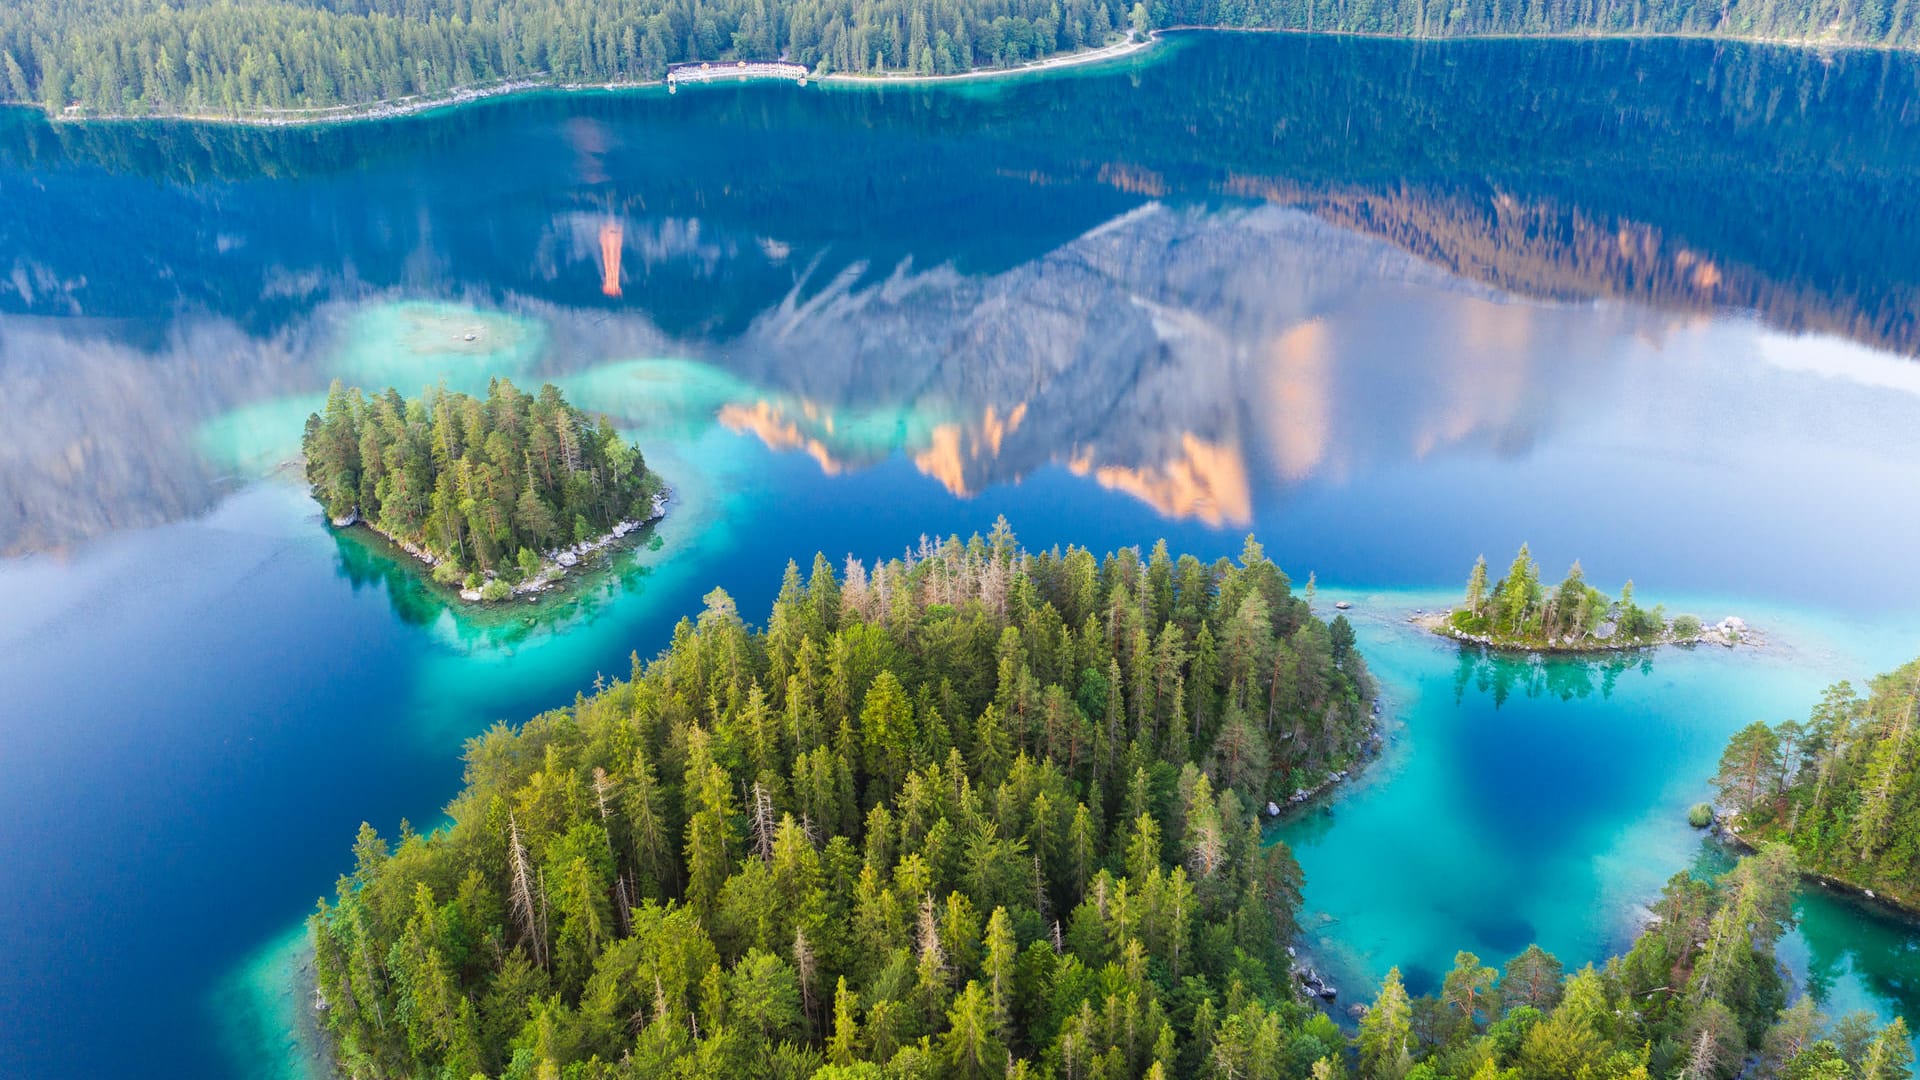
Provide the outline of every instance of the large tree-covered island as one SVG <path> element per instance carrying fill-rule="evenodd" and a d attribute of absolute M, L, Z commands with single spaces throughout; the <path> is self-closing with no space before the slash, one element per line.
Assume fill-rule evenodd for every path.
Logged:
<path fill-rule="evenodd" d="M 1667 645 L 1707 643 L 1729 645 L 1757 642 L 1742 619 L 1730 616 L 1711 626 L 1689 613 L 1669 617 L 1661 604 L 1649 609 L 1636 604 L 1632 581 L 1627 582 L 1617 600 L 1588 583 L 1577 560 L 1559 585 L 1545 585 L 1528 546 L 1523 544 L 1504 577 L 1490 583 L 1485 556 L 1475 562 L 1462 603 L 1445 613 L 1418 615 L 1415 620 L 1433 632 L 1462 641 L 1503 650 L 1547 652 L 1596 652 Z"/>
<path fill-rule="evenodd" d="M 1186 1075 L 1207 1051 L 1190 1036 L 1197 1026 L 1249 1051 L 1308 1019 L 1292 999 L 1288 954 L 1300 872 L 1285 846 L 1264 846 L 1256 819 L 1262 802 L 1356 763 L 1371 742 L 1373 684 L 1349 634 L 1317 619 L 1251 540 L 1238 564 L 1123 551 L 1101 562 L 1084 549 L 1028 555 L 999 527 L 990 538 L 925 545 L 908 559 L 836 573 L 819 557 L 807 578 L 792 564 L 763 632 L 747 627 L 724 592 L 676 629 L 669 651 L 593 697 L 469 744 L 466 791 L 450 807 L 451 824 L 429 836 L 405 833 L 395 850 L 363 830 L 358 868 L 313 922 L 328 1022 L 353 1075 L 686 1076 L 966 1076 L 1045 1075 Z M 1329 1054 L 1345 1042 L 1324 1019 L 1308 1030 Z"/>
<path fill-rule="evenodd" d="M 532 396 L 497 378 L 484 400 L 441 388 L 409 401 L 392 389 L 372 397 L 334 382 L 324 411 L 308 417 L 302 444 L 311 491 L 336 527 L 364 524 L 430 565 L 436 582 L 459 587 L 463 599 L 493 601 L 542 590 L 585 555 L 603 548 L 664 513 L 665 487 L 648 468 L 638 447 L 623 440 L 611 423 L 576 410 L 550 383 Z"/>
<path fill-rule="evenodd" d="M 346 1075 L 571 1080 L 709 1076 L 880 1080 L 1260 1078 L 1264 1080 L 1729 1080 L 1736 1075 L 1906 1080 L 1910 1056 L 1905 1029 L 1853 1016 L 1829 1027 L 1806 999 L 1790 1007 L 1774 944 L 1791 921 L 1792 852 L 1771 847 L 1716 882 L 1677 875 L 1654 908 L 1659 917 L 1624 957 L 1573 973 L 1535 946 L 1498 969 L 1463 951 L 1432 996 L 1413 996 L 1393 971 L 1352 1038 L 1307 1000 L 1289 969 L 1302 876 L 1284 844 L 1263 844 L 1254 806 L 1355 759 L 1366 744 L 1371 681 L 1350 637 L 1316 618 L 1251 541 L 1238 564 L 1123 551 L 1100 562 L 1084 550 L 1027 555 L 999 528 L 990 539 L 927 545 L 907 559 L 836 573 L 819 557 L 808 578 L 792 563 L 764 631 L 748 627 L 722 591 L 676 629 L 669 650 L 591 697 L 468 743 L 465 791 L 448 807 L 449 825 L 390 844 L 363 825 L 353 870 L 312 920 L 320 1000 Z"/>

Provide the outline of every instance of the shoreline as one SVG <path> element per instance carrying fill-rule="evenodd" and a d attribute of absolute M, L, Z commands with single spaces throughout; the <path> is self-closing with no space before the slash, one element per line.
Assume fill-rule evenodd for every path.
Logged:
<path fill-rule="evenodd" d="M 14 107 L 40 112 L 54 125 L 117 124 L 148 122 L 215 125 L 262 129 L 327 127 L 410 118 L 516 96 L 532 97 L 540 94 L 627 93 L 654 90 L 673 93 L 676 82 L 688 85 L 796 82 L 787 76 L 752 75 L 730 76 L 723 71 L 701 79 L 614 80 L 605 82 L 559 82 L 545 76 L 524 76 L 473 87 L 462 87 L 434 97 L 417 95 L 353 105 L 293 107 L 244 113 L 56 114 L 39 103 L 10 103 Z M 808 77 L 798 82 L 840 86 L 908 85 L 1012 78 L 1094 64 L 1148 50 L 1158 39 L 1158 31 L 1139 39 L 1054 55 L 1011 68 L 979 68 L 943 75 L 880 74 L 862 75 L 839 73 Z"/>
<path fill-rule="evenodd" d="M 1377 694 L 1371 699 L 1368 728 L 1355 747 L 1355 759 L 1345 768 L 1334 771 L 1309 788 L 1298 788 L 1288 796 L 1284 805 L 1270 800 L 1265 806 L 1256 809 L 1256 816 L 1263 828 L 1294 818 L 1324 802 L 1330 802 L 1337 789 L 1360 776 L 1370 764 L 1379 760 L 1387 747 L 1381 698 Z"/>
<path fill-rule="evenodd" d="M 1816 885 L 1852 903 L 1869 908 L 1920 929 L 1920 898 L 1884 892 L 1827 872 L 1796 866 L 1796 874 L 1803 885 Z M 1739 832 L 1730 819 L 1719 817 L 1717 809 L 1715 821 L 1708 831 L 1710 837 L 1736 850 L 1751 853 L 1758 852 L 1758 845 Z M 1782 840 L 1771 842 L 1788 843 Z"/>
<path fill-rule="evenodd" d="M 313 932 L 303 921 L 301 942 L 294 952 L 295 965 L 291 979 L 295 1010 L 293 1040 L 309 1078 L 336 1077 L 341 1074 L 332 1034 L 326 1023 L 327 1002 L 318 982 Z"/>
<path fill-rule="evenodd" d="M 673 492 L 669 488 L 656 495 L 646 518 L 619 521 L 607 532 L 587 541 L 541 553 L 541 566 L 537 573 L 511 586 L 507 596 L 492 600 L 483 596 L 480 589 L 441 582 L 433 578 L 432 571 L 443 561 L 431 552 L 411 542 L 394 536 L 355 514 L 345 519 L 327 519 L 330 527 L 336 530 L 363 528 L 395 549 L 425 564 L 427 583 L 435 589 L 450 592 L 461 602 L 479 608 L 504 606 L 524 597 L 528 603 L 537 603 L 544 594 L 558 588 L 570 570 L 603 553 L 608 553 L 629 537 L 639 536 L 644 529 L 663 520 Z M 487 583 L 502 579 L 490 574 Z"/>
<path fill-rule="evenodd" d="M 1407 617 L 1408 622 L 1435 636 L 1509 655 L 1532 654 L 1566 656 L 1594 656 L 1700 645 L 1717 645 L 1731 650 L 1742 647 L 1763 648 L 1766 640 L 1741 622 L 1738 637 L 1730 636 L 1721 628 L 1726 624 L 1703 624 L 1699 633 L 1688 637 L 1673 636 L 1670 631 L 1655 640 L 1612 643 L 1601 641 L 1584 642 L 1576 644 L 1499 641 L 1487 635 L 1474 635 L 1456 628 L 1449 623 L 1452 612 L 1429 612 L 1417 610 Z"/>
<path fill-rule="evenodd" d="M 1310 788 L 1295 789 L 1283 806 L 1271 801 L 1256 812 L 1262 833 L 1262 847 L 1270 842 L 1266 831 L 1304 816 L 1314 808 L 1328 813 L 1334 804 L 1347 793 L 1343 789 L 1380 761 L 1388 749 L 1387 730 L 1381 696 L 1377 691 L 1369 703 L 1369 727 L 1358 746 L 1355 760 L 1345 768 L 1335 771 Z M 1340 989 L 1313 961 L 1312 953 L 1303 942 L 1296 940 L 1286 948 L 1290 977 L 1308 1003 L 1324 1011 L 1339 1024 L 1341 1018 L 1335 1011 Z"/>
<path fill-rule="evenodd" d="M 823 85 L 856 86 L 919 85 L 1014 78 L 1096 64 L 1146 51 L 1159 41 L 1159 31 L 1153 31 L 1143 38 L 1129 37 L 1122 41 L 1093 48 L 1054 54 L 1010 68 L 978 68 L 946 74 L 922 74 L 886 73 L 866 75 L 837 72 L 817 77 L 814 81 Z"/>
<path fill-rule="evenodd" d="M 1459 42 L 1514 42 L 1537 41 L 1587 42 L 1654 41 L 1699 41 L 1731 43 L 1816 51 L 1852 50 L 1905 53 L 1920 52 L 1920 48 L 1880 43 L 1756 35 L 1689 32 L 1633 32 L 1590 30 L 1569 30 L 1539 33 L 1492 32 L 1433 36 L 1404 35 L 1370 31 L 1287 27 L 1245 27 L 1181 25 L 1154 29 L 1150 34 L 1220 33 L 1294 35 L 1312 37 L 1347 38 L 1427 44 Z"/>
<path fill-rule="evenodd" d="M 1850 50 L 1895 53 L 1920 51 L 1893 44 L 1731 34 L 1667 32 L 1653 33 L 1574 31 L 1535 34 L 1483 33 L 1426 37 L 1351 30 L 1180 25 L 1150 30 L 1145 37 L 1045 57 L 1010 68 L 975 68 L 962 72 L 926 75 L 887 73 L 864 75 L 836 72 L 803 78 L 797 82 L 839 87 L 936 84 L 1018 78 L 1102 63 L 1144 52 L 1169 35 L 1226 34 L 1265 34 L 1407 42 L 1411 44 L 1548 41 L 1576 42 L 1709 41 L 1821 52 Z M 237 114 L 209 113 L 92 114 L 56 112 L 37 102 L 0 103 L 0 107 L 37 111 L 53 125 L 150 122 L 262 128 L 316 128 L 417 117 L 510 97 L 544 94 L 674 92 L 670 78 L 597 82 L 562 82 L 541 74 L 509 78 L 431 96 L 416 95 L 351 105 L 290 107 Z M 794 82 L 785 76 L 714 76 L 687 83 Z"/>

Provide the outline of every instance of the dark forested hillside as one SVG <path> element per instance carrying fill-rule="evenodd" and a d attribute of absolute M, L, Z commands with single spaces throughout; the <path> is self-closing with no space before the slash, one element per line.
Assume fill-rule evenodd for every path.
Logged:
<path fill-rule="evenodd" d="M 578 83 L 658 79 L 671 61 L 784 56 L 824 72 L 936 74 L 999 66 L 1101 44 L 1122 32 L 1146 27 L 1205 26 L 1351 32 L 1423 37 L 1499 34 L 1686 34 L 1920 46 L 1920 0 L 1733 0 L 1721 5 L 1676 0 L 1467 0 L 1151 0 L 772 0 L 599 0 L 222 0 L 15 0 L 0 7 L 0 101 L 37 102 L 59 112 L 73 103 L 98 114 L 256 115 L 274 109 L 319 109 L 438 94 L 506 79 Z"/>
<path fill-rule="evenodd" d="M 605 0 L 591 4 L 541 0 L 256 0 L 166 5 L 140 0 L 29 0 L 0 8 L 0 97 L 61 108 L 73 101 L 98 112 L 214 114 L 375 102 L 510 79 L 598 82 L 659 79 L 670 61 L 788 56 L 824 72 L 886 70 L 942 73 L 1015 62 L 1101 43 L 1129 16 L 1121 0 L 718 0 Z"/>

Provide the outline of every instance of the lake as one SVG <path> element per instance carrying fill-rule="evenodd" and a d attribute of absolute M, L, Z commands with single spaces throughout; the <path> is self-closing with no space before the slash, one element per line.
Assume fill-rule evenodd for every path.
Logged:
<path fill-rule="evenodd" d="M 1621 947 L 1667 876 L 1714 857 L 1684 823 L 1728 734 L 1752 720 L 1803 716 L 1828 682 L 1864 678 L 1920 654 L 1920 439 L 1920 58 L 1686 42 L 1413 43 L 1292 36 L 1180 36 L 1133 59 L 1033 78 L 936 87 L 700 86 L 678 92 L 539 94 L 381 124 L 286 131 L 179 125 L 50 125 L 33 113 L 0 112 L 0 876 L 0 1076 L 302 1076 L 299 922 L 347 867 L 357 824 L 429 826 L 458 786 L 464 738 L 569 701 L 655 652 L 715 585 L 763 618 L 788 559 L 894 556 L 926 534 L 983 532 L 1003 513 L 1029 547 L 1169 544 L 1208 558 L 1237 552 L 1249 532 L 1326 606 L 1344 598 L 1389 703 L 1390 749 L 1336 801 L 1276 826 L 1307 870 L 1305 946 L 1353 1000 L 1395 963 L 1430 990 L 1461 947 L 1501 960 L 1534 939 L 1576 965 Z M 363 536 L 329 532 L 296 475 L 300 425 L 333 378 L 401 389 L 553 381 L 579 404 L 614 416 L 676 488 L 673 510 L 644 544 L 550 602 L 458 611 Z M 1499 566 L 1524 540 L 1554 577 L 1577 557 L 1597 584 L 1766 629 L 1766 649 L 1672 651 L 1608 662 L 1487 660 L 1420 634 L 1405 617 L 1448 601 L 1480 553 Z M 1812 891 L 1783 956 L 1828 1007 L 1920 1017 L 1920 933 Z"/>

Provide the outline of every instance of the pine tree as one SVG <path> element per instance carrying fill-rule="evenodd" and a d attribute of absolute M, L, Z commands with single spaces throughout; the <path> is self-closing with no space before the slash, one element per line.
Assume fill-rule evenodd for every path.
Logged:
<path fill-rule="evenodd" d="M 1737 814 L 1744 815 L 1754 810 L 1773 795 L 1783 772 L 1779 740 L 1775 731 L 1763 723 L 1756 722 L 1736 733 L 1723 753 L 1718 770 L 1711 782 L 1720 791 L 1722 800 Z"/>
<path fill-rule="evenodd" d="M 1377 996 L 1360 1023 L 1358 1041 L 1362 1080 L 1402 1080 L 1412 1066 L 1412 1041 L 1411 1008 L 1398 966 L 1390 969 Z"/>
<path fill-rule="evenodd" d="M 1468 584 L 1466 596 L 1466 605 L 1469 611 L 1477 617 L 1482 616 L 1487 597 L 1488 585 L 1487 566 L 1485 556 L 1481 555 L 1475 562 Z"/>

